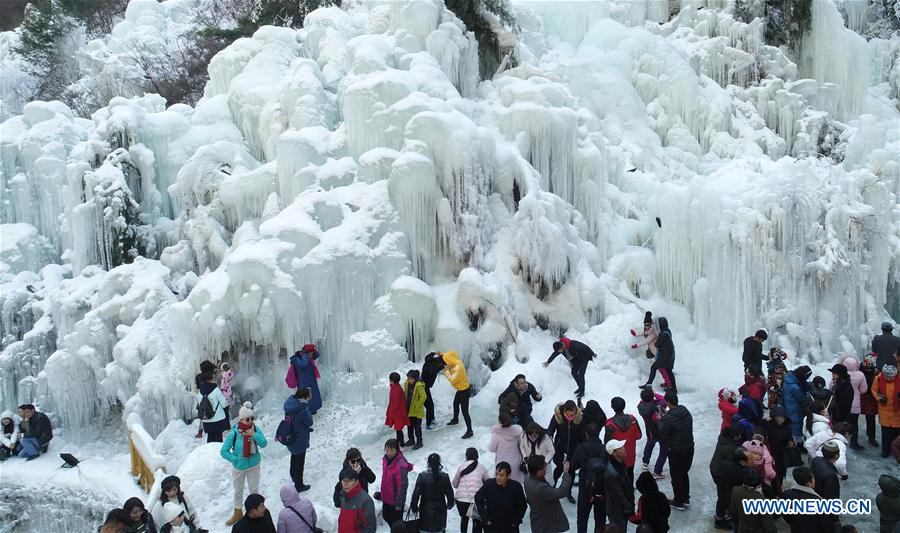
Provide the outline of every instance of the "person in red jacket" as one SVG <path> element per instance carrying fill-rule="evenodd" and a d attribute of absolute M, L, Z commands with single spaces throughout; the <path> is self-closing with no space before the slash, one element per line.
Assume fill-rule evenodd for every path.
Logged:
<path fill-rule="evenodd" d="M 757 405 L 757 412 L 763 413 L 763 399 L 767 391 L 767 382 L 762 376 L 760 370 L 755 367 L 749 367 L 745 369 L 745 383 L 737 390 L 742 396 L 752 398 Z"/>
<path fill-rule="evenodd" d="M 396 432 L 396 438 L 400 446 L 405 447 L 403 429 L 410 425 L 403 388 L 400 384 L 400 375 L 394 371 L 389 375 L 390 387 L 389 403 L 387 407 L 385 425 L 394 428 Z"/>
<path fill-rule="evenodd" d="M 735 392 L 726 387 L 720 389 L 718 392 L 718 407 L 721 413 L 722 421 L 720 431 L 730 426 L 731 425 L 733 416 L 738 414 L 737 395 Z"/>
<path fill-rule="evenodd" d="M 635 417 L 629 414 L 625 414 L 624 411 L 626 404 L 624 399 L 620 397 L 614 397 L 611 401 L 611 406 L 615 414 L 604 423 L 606 429 L 604 442 L 608 443 L 612 440 L 620 440 L 626 442 L 625 449 L 626 453 L 625 464 L 627 469 L 629 481 L 633 487 L 634 481 L 634 467 L 636 460 L 636 441 L 642 437 L 642 432 Z"/>

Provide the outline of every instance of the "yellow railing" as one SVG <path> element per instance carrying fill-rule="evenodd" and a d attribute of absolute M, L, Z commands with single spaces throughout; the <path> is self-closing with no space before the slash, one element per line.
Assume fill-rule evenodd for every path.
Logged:
<path fill-rule="evenodd" d="M 142 457 L 134 441 L 134 436 L 129 431 L 130 441 L 131 473 L 136 481 L 146 492 L 150 492 L 155 481 L 154 472 L 147 464 Z"/>
<path fill-rule="evenodd" d="M 147 493 L 151 493 L 157 474 L 166 472 L 165 458 L 156 454 L 154 450 L 154 440 L 144 428 L 140 419 L 135 412 L 127 417 L 127 426 L 129 430 L 129 437 L 131 468 L 131 473 L 135 480 Z"/>

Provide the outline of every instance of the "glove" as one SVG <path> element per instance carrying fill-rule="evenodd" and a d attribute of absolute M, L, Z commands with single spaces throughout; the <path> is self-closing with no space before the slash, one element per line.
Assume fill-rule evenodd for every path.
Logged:
<path fill-rule="evenodd" d="M 637 349 L 638 347 L 638 345 L 636 344 L 632 344 L 631 347 L 631 349 Z"/>
<path fill-rule="evenodd" d="M 377 491 L 373 494 L 373 498 L 376 500 L 380 501 L 381 499 L 381 492 L 379 491 Z"/>
<path fill-rule="evenodd" d="M 636 331 L 633 329 L 631 329 L 630 332 L 632 336 L 636 337 L 637 335 Z"/>

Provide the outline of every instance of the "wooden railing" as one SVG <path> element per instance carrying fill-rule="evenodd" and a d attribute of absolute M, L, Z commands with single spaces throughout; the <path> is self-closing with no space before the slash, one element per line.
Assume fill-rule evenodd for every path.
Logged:
<path fill-rule="evenodd" d="M 127 425 L 129 432 L 131 467 L 131 473 L 135 480 L 146 492 L 150 493 L 154 484 L 157 474 L 166 472 L 165 459 L 154 452 L 154 440 L 144 428 L 140 418 L 135 412 L 127 417 Z"/>

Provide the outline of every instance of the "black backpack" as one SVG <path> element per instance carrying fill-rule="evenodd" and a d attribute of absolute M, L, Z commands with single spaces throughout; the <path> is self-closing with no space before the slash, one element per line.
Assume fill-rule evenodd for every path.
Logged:
<path fill-rule="evenodd" d="M 584 468 L 583 473 L 582 487 L 588 487 L 590 491 L 590 497 L 602 496 L 604 493 L 604 476 L 607 465 L 607 458 L 604 456 L 591 456 L 588 460 Z"/>
<path fill-rule="evenodd" d="M 198 418 L 201 420 L 207 420 L 212 418 L 215 414 L 215 409 L 209 399 L 208 395 L 202 395 L 201 399 L 197 407 Z"/>

